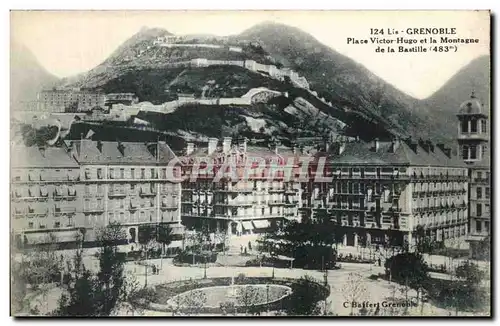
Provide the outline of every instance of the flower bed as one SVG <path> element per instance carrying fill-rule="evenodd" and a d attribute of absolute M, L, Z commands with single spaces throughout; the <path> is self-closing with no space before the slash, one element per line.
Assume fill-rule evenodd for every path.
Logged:
<path fill-rule="evenodd" d="M 256 285 L 255 287 L 263 287 L 265 291 L 257 290 L 255 295 L 261 295 L 265 292 L 266 300 L 259 299 L 254 301 L 251 305 L 252 310 L 278 310 L 283 308 L 289 300 L 293 299 L 293 292 L 289 294 L 292 291 L 285 292 L 285 288 L 290 289 L 297 280 L 284 278 L 274 279 L 267 277 L 244 277 L 242 275 L 234 279 L 227 277 L 183 281 L 179 281 L 158 285 L 149 291 L 149 295 L 148 300 L 138 300 L 133 303 L 143 308 L 153 310 L 165 312 L 173 312 L 175 308 L 168 304 L 168 301 L 181 294 L 192 292 L 187 301 L 194 308 L 184 309 L 183 313 L 204 313 L 219 314 L 223 313 L 223 307 L 228 303 L 221 299 L 215 300 L 219 304 L 218 308 L 212 305 L 208 302 L 199 299 L 210 295 L 210 291 L 206 288 L 219 288 L 224 287 L 227 292 L 232 284 L 238 288 L 243 288 L 242 285 Z M 311 282 L 312 286 L 326 298 L 329 294 L 329 290 L 321 284 L 315 282 Z M 235 312 L 243 312 L 250 307 L 236 304 L 232 305 Z M 266 284 L 277 286 L 271 286 L 266 290 Z M 266 302 L 268 298 L 270 302 Z"/>

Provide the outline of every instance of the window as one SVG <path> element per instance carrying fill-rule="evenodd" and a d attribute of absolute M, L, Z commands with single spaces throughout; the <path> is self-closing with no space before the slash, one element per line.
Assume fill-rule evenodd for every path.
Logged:
<path fill-rule="evenodd" d="M 478 128 L 477 120 L 472 120 L 470 121 L 471 125 L 471 133 L 477 133 L 477 126 Z"/>
<path fill-rule="evenodd" d="M 478 179 L 482 179 L 482 172 L 478 171 L 477 173 L 477 177 Z"/>
<path fill-rule="evenodd" d="M 109 170 L 109 175 L 110 179 L 113 179 L 114 177 L 114 170 L 115 169 L 111 168 Z"/>
<path fill-rule="evenodd" d="M 462 120 L 461 123 L 461 129 L 462 133 L 467 133 L 468 131 L 468 121 L 466 120 Z"/>
<path fill-rule="evenodd" d="M 33 228 L 34 225 L 33 222 L 29 222 L 28 224 L 28 228 L 31 228 L 29 229 Z"/>
<path fill-rule="evenodd" d="M 484 157 L 487 147 L 486 145 L 482 145 L 481 148 L 481 157 Z"/>
<path fill-rule="evenodd" d="M 485 231 L 489 233 L 490 231 L 490 223 L 487 221 L 485 221 Z"/>
<path fill-rule="evenodd" d="M 480 216 L 484 215 L 482 213 L 482 204 L 478 203 L 477 205 L 476 203 L 476 216 L 480 217 Z"/>
<path fill-rule="evenodd" d="M 124 179 L 125 178 L 124 173 L 124 168 L 121 168 L 120 171 L 120 179 Z"/>
<path fill-rule="evenodd" d="M 483 188 L 479 187 L 476 189 L 476 197 L 477 199 L 481 199 L 482 197 L 482 189 Z"/>
<path fill-rule="evenodd" d="M 468 153 L 468 146 L 462 146 L 462 159 L 467 159 L 469 158 Z"/>
<path fill-rule="evenodd" d="M 54 228 L 60 228 L 60 222 L 55 222 L 54 224 Z"/>
<path fill-rule="evenodd" d="M 141 179 L 145 179 L 145 168 L 141 168 Z"/>
<path fill-rule="evenodd" d="M 102 168 L 98 168 L 97 171 L 97 175 L 98 179 L 102 179 L 103 177 L 102 172 Z"/>
<path fill-rule="evenodd" d="M 487 187 L 485 189 L 485 197 L 486 199 L 490 199 L 490 189 L 491 188 Z"/>
<path fill-rule="evenodd" d="M 487 131 L 487 121 L 485 120 L 481 120 L 481 131 L 482 133 L 486 133 Z"/>
<path fill-rule="evenodd" d="M 85 184 L 85 195 L 90 195 L 90 186 L 89 184 Z"/>
<path fill-rule="evenodd" d="M 476 146 L 470 146 L 470 159 L 477 159 L 477 152 L 476 148 L 477 150 Z"/>
<path fill-rule="evenodd" d="M 155 169 L 153 168 L 151 168 L 151 178 L 155 178 L 156 177 L 155 173 Z"/>
<path fill-rule="evenodd" d="M 476 221 L 476 232 L 480 233 L 482 230 L 482 228 L 481 221 Z"/>
<path fill-rule="evenodd" d="M 131 168 L 131 178 L 134 179 L 135 177 L 135 169 L 133 168 Z"/>

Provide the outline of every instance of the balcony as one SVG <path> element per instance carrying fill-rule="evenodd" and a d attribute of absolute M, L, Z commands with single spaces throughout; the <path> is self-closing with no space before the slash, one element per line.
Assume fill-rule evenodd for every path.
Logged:
<path fill-rule="evenodd" d="M 285 190 L 281 188 L 268 188 L 268 193 L 281 193 L 285 192 Z"/>
<path fill-rule="evenodd" d="M 484 183 L 489 184 L 490 181 L 489 178 L 474 178 L 474 182 L 477 183 Z"/>
<path fill-rule="evenodd" d="M 102 207 L 86 207 L 88 208 L 84 208 L 83 213 L 84 211 L 84 214 L 96 213 L 100 214 L 104 213 L 104 208 Z"/>
<path fill-rule="evenodd" d="M 286 189 L 284 190 L 285 194 L 289 195 L 293 195 L 297 194 L 298 190 L 296 189 Z"/>
<path fill-rule="evenodd" d="M 28 201 L 26 202 L 35 201 L 47 201 L 48 199 L 48 195 L 44 196 L 18 196 L 14 195 L 12 197 L 14 201 Z"/>
<path fill-rule="evenodd" d="M 68 215 L 74 215 L 76 212 L 76 208 L 72 207 L 69 207 L 65 208 L 55 208 L 54 210 L 54 214 L 55 216 Z"/>
<path fill-rule="evenodd" d="M 146 192 L 142 190 L 139 192 L 139 196 L 142 197 L 154 197 L 158 194 L 155 192 Z"/>
<path fill-rule="evenodd" d="M 76 191 L 72 191 L 74 192 L 68 192 L 68 194 L 64 194 L 56 192 L 53 193 L 54 200 L 58 201 L 63 200 L 70 200 L 68 201 L 75 200 L 76 198 Z"/>
<path fill-rule="evenodd" d="M 108 193 L 108 197 L 111 198 L 123 198 L 127 196 L 128 195 L 124 192 L 126 191 L 111 191 Z"/>
<path fill-rule="evenodd" d="M 162 203 L 160 207 L 161 210 L 174 210 L 178 209 L 178 205 L 177 205 Z"/>

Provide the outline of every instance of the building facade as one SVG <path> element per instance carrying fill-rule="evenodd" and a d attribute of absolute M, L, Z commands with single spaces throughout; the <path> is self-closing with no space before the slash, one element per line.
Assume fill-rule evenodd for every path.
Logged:
<path fill-rule="evenodd" d="M 457 114 L 458 120 L 458 152 L 462 160 L 466 163 L 469 168 L 470 185 L 469 192 L 469 199 L 470 207 L 469 211 L 470 233 L 468 239 L 471 251 L 471 256 L 475 258 L 482 257 L 484 252 L 480 247 L 480 242 L 489 236 L 491 231 L 490 195 L 490 172 L 489 121 L 487 112 L 480 101 L 472 93 L 471 97 L 462 103 Z"/>
<path fill-rule="evenodd" d="M 176 174 L 174 167 L 169 168 L 168 163 L 176 156 L 164 142 L 146 144 L 140 143 L 100 142 L 83 139 L 75 142 L 66 142 L 64 147 L 56 147 L 43 148 L 29 147 L 17 148 L 12 163 L 12 189 L 11 210 L 13 217 L 13 229 L 19 245 L 27 246 L 51 242 L 74 244 L 77 237 L 84 237 L 85 242 L 92 243 L 96 241 L 96 231 L 112 222 L 117 222 L 124 226 L 126 237 L 122 243 L 136 243 L 141 225 L 156 224 L 162 222 L 170 224 L 175 234 L 182 234 L 180 215 L 180 184 L 168 176 Z"/>
<path fill-rule="evenodd" d="M 307 184 L 303 184 L 303 214 L 312 218 L 321 211 L 325 212 L 343 226 L 346 231 L 342 241 L 346 245 L 353 246 L 375 244 L 387 244 L 389 240 L 392 245 L 399 246 L 405 243 L 415 245 L 416 231 L 419 226 L 425 230 L 425 235 L 435 241 L 449 242 L 449 239 L 464 238 L 467 232 L 467 203 L 468 185 L 467 169 L 463 163 L 451 156 L 451 151 L 443 146 L 421 141 L 416 143 L 398 141 L 386 142 L 375 141 L 371 144 L 358 141 L 335 144 L 328 155 L 326 169 L 321 173 L 332 180 L 325 182 L 314 182 L 312 177 Z M 314 174 L 319 172 L 314 168 Z"/>
<path fill-rule="evenodd" d="M 281 148 L 277 145 L 268 147 L 249 146 L 246 139 L 242 139 L 236 144 L 232 145 L 232 139 L 227 137 L 222 140 L 222 146 L 218 146 L 218 139 L 214 138 L 210 139 L 207 147 L 195 148 L 193 143 L 188 143 L 184 159 L 184 179 L 182 187 L 182 219 L 187 228 L 196 228 L 204 224 L 210 229 L 239 235 L 264 232 L 281 224 L 285 219 L 297 219 L 300 194 L 299 183 L 292 181 L 288 181 L 283 177 L 294 168 L 287 163 L 294 161 L 295 154 L 288 149 Z"/>
<path fill-rule="evenodd" d="M 106 99 L 105 94 L 81 90 L 79 89 L 54 89 L 52 90 L 43 90 L 37 94 L 38 111 L 47 112 L 84 112 L 89 111 L 96 107 L 104 108 Z"/>

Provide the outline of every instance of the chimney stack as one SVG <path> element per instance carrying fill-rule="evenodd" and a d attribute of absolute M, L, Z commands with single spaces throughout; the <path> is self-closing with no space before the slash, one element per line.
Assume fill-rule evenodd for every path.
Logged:
<path fill-rule="evenodd" d="M 209 138 L 208 143 L 208 155 L 211 155 L 216 151 L 218 140 L 217 138 Z"/>
<path fill-rule="evenodd" d="M 391 147 L 391 152 L 394 153 L 396 152 L 399 147 L 400 143 L 400 140 L 397 138 L 396 138 L 392 140 Z"/>
<path fill-rule="evenodd" d="M 373 142 L 373 148 L 375 152 L 378 152 L 379 150 L 380 145 L 379 140 L 378 138 L 375 138 Z"/>
<path fill-rule="evenodd" d="M 230 152 L 232 139 L 230 138 L 232 137 L 224 137 L 223 140 L 223 152 L 226 154 Z"/>
<path fill-rule="evenodd" d="M 188 142 L 186 148 L 186 155 L 191 155 L 194 151 L 194 143 L 190 142 Z"/>

